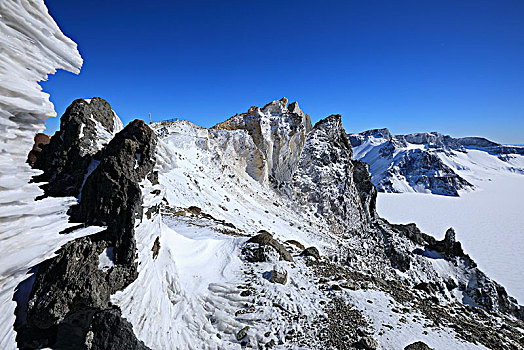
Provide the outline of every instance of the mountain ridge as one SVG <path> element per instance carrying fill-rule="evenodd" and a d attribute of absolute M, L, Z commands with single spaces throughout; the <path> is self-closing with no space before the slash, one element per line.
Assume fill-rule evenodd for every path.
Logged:
<path fill-rule="evenodd" d="M 459 196 L 462 191 L 474 191 L 478 185 L 471 173 L 467 175 L 467 170 L 475 167 L 473 160 L 469 162 L 457 163 L 457 159 L 474 151 L 479 151 L 493 157 L 493 162 L 503 170 L 524 173 L 524 168 L 518 162 L 512 165 L 512 160 L 524 156 L 524 147 L 505 145 L 496 143 L 481 137 L 470 137 L 456 138 L 436 132 L 405 134 L 407 135 L 392 135 L 388 129 L 374 129 L 359 133 L 348 135 L 355 150 L 355 158 L 369 163 L 373 182 L 380 192 L 425 192 L 442 195 L 453 196 Z M 505 168 L 502 163 L 498 164 L 497 159 L 506 163 Z"/>

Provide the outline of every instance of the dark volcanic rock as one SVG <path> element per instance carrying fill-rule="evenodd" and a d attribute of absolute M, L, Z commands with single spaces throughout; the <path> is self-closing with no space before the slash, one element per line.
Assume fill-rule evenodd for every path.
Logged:
<path fill-rule="evenodd" d="M 291 255 L 287 250 L 281 243 L 277 241 L 266 231 L 262 231 L 262 232 L 250 238 L 246 243 L 249 244 L 251 243 L 258 244 L 258 253 L 253 254 L 249 254 L 248 259 L 250 261 L 255 262 L 266 261 L 265 256 L 264 247 L 268 246 L 274 248 L 278 254 L 281 260 L 292 262 L 294 261 Z M 252 257 L 251 260 L 249 257 Z"/>
<path fill-rule="evenodd" d="M 107 226 L 106 230 L 91 236 L 80 238 L 66 244 L 57 252 L 57 256 L 40 264 L 30 296 L 27 308 L 27 323 L 24 327 L 28 329 L 18 341 L 22 348 L 32 343 L 55 345 L 60 348 L 62 343 L 72 344 L 83 343 L 87 336 L 92 317 L 97 322 L 89 334 L 93 335 L 93 344 L 105 349 L 102 337 L 92 333 L 101 327 L 110 326 L 120 331 L 127 344 L 133 343 L 129 325 L 121 318 L 119 313 L 103 311 L 111 309 L 110 295 L 124 288 L 137 278 L 136 245 L 134 235 L 135 219 L 141 219 L 143 214 L 140 183 L 152 173 L 155 162 L 156 135 L 152 131 L 143 121 L 135 120 L 113 138 L 100 154 L 101 159 L 98 166 L 88 177 L 82 190 L 79 204 L 72 208 L 71 220 L 86 225 L 100 225 Z M 105 268 L 98 266 L 101 253 L 111 257 L 113 266 Z M 43 340 L 39 334 L 45 329 L 47 334 Z M 110 333 L 109 328 L 102 332 Z"/>
<path fill-rule="evenodd" d="M 428 345 L 421 341 L 418 341 L 408 345 L 403 349 L 406 350 L 433 350 Z"/>
<path fill-rule="evenodd" d="M 303 256 L 309 256 L 313 257 L 317 260 L 320 260 L 320 254 L 317 248 L 315 247 L 309 247 L 305 249 L 304 249 L 300 255 Z"/>
<path fill-rule="evenodd" d="M 366 213 L 367 219 L 370 223 L 376 216 L 376 204 L 377 190 L 371 181 L 368 164 L 360 161 L 353 161 L 354 166 L 353 177 L 362 202 L 362 206 Z"/>
<path fill-rule="evenodd" d="M 78 196 L 80 190 L 90 165 L 104 145 L 108 143 L 116 132 L 120 131 L 121 123 L 114 113 L 107 101 L 95 97 L 89 102 L 82 99 L 75 100 L 67 109 L 61 119 L 60 128 L 51 139 L 48 145 L 41 145 L 41 151 L 36 157 L 33 167 L 44 171 L 44 173 L 34 178 L 33 182 L 49 182 L 42 186 L 47 196 Z"/>
<path fill-rule="evenodd" d="M 452 257 L 456 256 L 460 257 L 465 255 L 462 249 L 460 242 L 456 241 L 456 234 L 453 228 L 449 228 L 446 232 L 445 237 L 442 241 L 437 241 L 427 246 L 428 250 L 433 250 L 446 255 L 447 256 Z"/>
<path fill-rule="evenodd" d="M 410 255 L 408 252 L 404 252 L 403 250 L 393 247 L 392 246 L 388 253 L 389 253 L 388 256 L 392 264 L 392 266 L 398 269 L 403 272 L 405 272 L 410 269 L 411 264 L 411 260 Z"/>
<path fill-rule="evenodd" d="M 80 203 L 72 209 L 71 217 L 72 221 L 81 222 L 91 225 L 107 225 L 108 227 L 104 234 L 105 239 L 114 244 L 115 263 L 131 264 L 135 256 L 134 227 L 134 218 L 141 218 L 143 214 L 139 184 L 146 176 L 152 172 L 155 161 L 155 150 L 157 139 L 153 131 L 142 120 L 135 120 L 114 137 L 102 153 L 102 159 L 97 167 L 87 179 L 83 188 Z"/>
<path fill-rule="evenodd" d="M 86 341 L 88 345 L 88 350 L 126 350 L 130 349 L 137 350 L 143 350 L 148 349 L 142 341 L 137 340 L 133 332 L 132 325 L 126 320 L 122 318 L 119 310 L 115 309 L 111 309 L 96 313 L 93 317 L 87 337 Z"/>

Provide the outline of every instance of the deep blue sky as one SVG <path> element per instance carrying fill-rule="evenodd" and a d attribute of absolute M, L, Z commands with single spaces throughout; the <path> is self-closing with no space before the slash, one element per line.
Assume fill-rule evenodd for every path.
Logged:
<path fill-rule="evenodd" d="M 65 34 L 78 43 L 84 64 L 79 77 L 62 71 L 43 84 L 44 90 L 50 93 L 59 117 L 74 98 L 99 96 L 105 98 L 125 123 L 135 118 L 146 119 L 150 111 L 154 120 L 180 117 L 208 127 L 254 105 L 261 106 L 272 100 L 286 96 L 292 101 L 297 100 L 302 108 L 314 121 L 334 113 L 342 114 L 345 128 L 349 133 L 386 126 L 394 133 L 437 131 L 455 136 L 483 136 L 504 143 L 524 143 L 524 1 L 485 0 L 403 0 L 327 1 L 217 0 L 213 1 L 45 0 L 51 13 Z M 53 132 L 58 124 L 58 117 L 47 122 Z"/>

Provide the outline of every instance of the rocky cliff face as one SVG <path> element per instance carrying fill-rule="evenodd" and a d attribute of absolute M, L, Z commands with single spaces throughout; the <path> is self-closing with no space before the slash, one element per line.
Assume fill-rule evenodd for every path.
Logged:
<path fill-rule="evenodd" d="M 299 165 L 293 177 L 294 196 L 300 203 L 316 205 L 318 214 L 328 218 L 331 224 L 331 228 L 334 232 L 341 233 L 348 231 L 363 229 L 374 216 L 374 205 L 375 197 L 374 188 L 369 186 L 369 174 L 362 172 L 362 165 L 352 161 L 352 149 L 348 138 L 343 128 L 340 115 L 332 115 L 318 122 L 307 136 L 304 148 L 301 153 Z"/>
<path fill-rule="evenodd" d="M 283 99 L 269 103 L 262 108 L 258 107 L 251 107 L 248 112 L 234 116 L 225 121 L 214 126 L 213 130 L 246 130 L 251 137 L 256 149 L 249 173 L 257 180 L 265 184 L 271 182 L 276 188 L 284 188 L 289 182 L 298 165 L 301 151 L 304 146 L 307 133 L 312 129 L 310 117 L 301 110 L 296 102 L 287 105 L 288 99 Z"/>
<path fill-rule="evenodd" d="M 84 225 L 95 225 L 106 226 L 105 230 L 94 235 L 78 239 L 68 243 L 57 252 L 57 256 L 40 264 L 26 305 L 20 303 L 18 313 L 28 315 L 18 319 L 18 342 L 20 347 L 49 346 L 56 348 L 71 348 L 106 349 L 104 337 L 111 333 L 117 337 L 122 337 L 121 343 L 113 343 L 110 349 L 146 348 L 135 338 L 129 323 L 121 318 L 119 310 L 111 305 L 110 296 L 128 285 L 137 278 L 135 227 L 144 215 L 143 210 L 141 182 L 145 180 L 157 181 L 153 169 L 155 161 L 156 136 L 144 122 L 135 119 L 104 146 L 84 139 L 85 134 L 94 137 L 95 133 L 115 131 L 114 114 L 107 102 L 94 98 L 90 103 L 80 100 L 76 100 L 62 119 L 62 130 L 52 137 L 60 140 L 49 145 L 53 152 L 46 153 L 45 158 L 39 158 L 40 165 L 46 169 L 43 175 L 52 180 L 51 194 L 76 195 L 81 188 L 80 202 L 71 209 L 71 221 Z M 87 174 L 87 167 L 81 172 L 81 166 L 88 166 L 88 161 L 95 162 L 96 168 Z M 68 176 L 67 171 L 74 165 L 78 166 L 77 176 Z M 83 118 L 87 110 L 90 116 L 101 116 L 98 122 Z"/>
<path fill-rule="evenodd" d="M 501 160 L 507 163 L 505 167 L 508 171 L 524 173 L 524 169 L 515 167 L 511 161 L 516 157 L 521 157 L 524 151 L 523 147 L 501 145 L 480 137 L 453 138 L 436 132 L 401 135 L 393 135 L 386 129 L 375 129 L 356 134 L 350 134 L 349 139 L 355 151 L 355 159 L 361 160 L 369 164 L 372 177 L 372 181 L 379 191 L 386 192 L 426 192 L 434 194 L 450 196 L 459 196 L 461 191 L 476 190 L 470 179 L 476 175 L 466 173 L 476 164 L 461 164 L 456 161 L 463 155 L 467 155 L 472 151 L 480 151 L 493 156 L 494 164 L 490 167 L 500 167 L 496 161 Z"/>

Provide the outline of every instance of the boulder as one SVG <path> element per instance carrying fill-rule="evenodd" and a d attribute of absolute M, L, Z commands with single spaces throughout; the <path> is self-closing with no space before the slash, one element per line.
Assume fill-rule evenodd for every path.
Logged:
<path fill-rule="evenodd" d="M 273 283 L 277 283 L 285 285 L 287 282 L 288 274 L 286 270 L 283 270 L 277 271 L 277 269 L 274 269 L 270 272 L 269 281 Z"/>
<path fill-rule="evenodd" d="M 251 262 L 264 261 L 266 256 L 264 248 L 268 246 L 276 250 L 280 258 L 280 260 L 284 260 L 290 262 L 294 262 L 293 258 L 291 255 L 281 243 L 277 241 L 266 231 L 260 231 L 262 232 L 252 237 L 245 244 L 254 244 L 258 245 L 258 251 L 255 250 L 255 254 L 251 254 L 252 258 Z"/>
<path fill-rule="evenodd" d="M 248 325 L 237 332 L 236 337 L 237 341 L 241 341 L 243 339 L 247 336 L 247 333 L 250 328 Z"/>
<path fill-rule="evenodd" d="M 428 345 L 421 341 L 417 341 L 408 345 L 403 349 L 405 350 L 433 350 Z"/>
<path fill-rule="evenodd" d="M 305 249 L 304 249 L 300 255 L 302 256 L 311 257 L 315 258 L 317 261 L 320 260 L 320 254 L 317 248 L 315 247 L 309 247 Z"/>
<path fill-rule="evenodd" d="M 359 340 L 359 344 L 363 349 L 372 350 L 376 349 L 378 348 L 378 344 L 377 340 L 370 336 L 365 336 L 367 337 L 364 337 Z"/>

